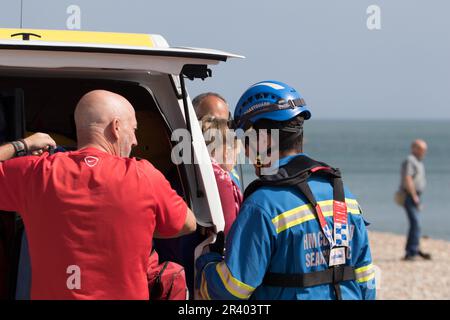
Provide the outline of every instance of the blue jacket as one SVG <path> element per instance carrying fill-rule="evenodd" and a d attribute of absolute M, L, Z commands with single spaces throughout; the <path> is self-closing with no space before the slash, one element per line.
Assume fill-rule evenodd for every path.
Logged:
<path fill-rule="evenodd" d="M 326 257 L 329 251 L 329 245 L 312 210 L 305 197 L 296 189 L 291 187 L 277 188 L 265 186 L 257 190 L 244 201 L 237 219 L 234 223 L 227 238 L 225 260 L 218 253 L 207 253 L 198 258 L 196 264 L 198 272 L 196 284 L 203 299 L 249 299 L 266 300 L 275 299 L 288 300 L 321 299 L 336 299 L 333 285 L 322 285 L 306 288 L 269 287 L 262 284 L 265 272 L 288 273 L 308 273 L 328 269 Z M 347 256 L 347 264 L 355 268 L 356 280 L 341 282 L 342 299 L 375 299 L 375 272 L 372 262 L 366 226 L 359 204 L 351 193 L 346 188 L 345 192 L 348 214 L 350 245 Z M 329 225 L 333 227 L 333 211 L 332 207 L 333 191 L 331 184 L 322 178 L 310 177 L 308 183 L 318 202 Z M 286 165 L 295 155 L 279 160 L 279 166 Z"/>

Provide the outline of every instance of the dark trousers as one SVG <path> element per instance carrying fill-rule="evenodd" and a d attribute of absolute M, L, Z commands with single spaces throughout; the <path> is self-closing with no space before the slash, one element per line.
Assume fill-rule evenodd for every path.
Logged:
<path fill-rule="evenodd" d="M 407 238 L 406 249 L 406 254 L 413 256 L 417 255 L 419 251 L 420 233 L 420 213 L 418 208 L 409 194 L 406 198 L 404 207 L 406 211 L 409 222 L 409 229 Z"/>

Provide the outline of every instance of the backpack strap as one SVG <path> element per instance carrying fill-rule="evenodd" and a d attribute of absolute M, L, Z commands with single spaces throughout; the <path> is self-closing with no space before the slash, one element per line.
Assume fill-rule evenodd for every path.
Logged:
<path fill-rule="evenodd" d="M 326 163 L 320 162 L 306 156 L 302 155 L 294 158 L 287 164 L 280 167 L 277 173 L 273 175 L 267 175 L 263 176 L 249 184 L 245 190 L 244 195 L 244 200 L 261 187 L 266 186 L 293 186 L 297 185 L 299 181 L 306 180 L 311 174 L 311 172 L 319 171 L 320 168 L 331 168 Z"/>
<path fill-rule="evenodd" d="M 337 169 L 323 167 L 317 170 L 325 172 L 332 178 L 333 192 L 333 218 L 335 225 L 334 237 L 331 236 L 331 231 L 328 227 L 321 210 L 306 180 L 301 181 L 296 185 L 300 191 L 307 199 L 312 206 L 316 217 L 321 226 L 327 226 L 327 227 L 322 229 L 330 243 L 330 251 L 335 245 L 342 246 L 342 239 L 337 239 L 336 226 L 337 221 L 341 220 L 344 213 L 346 221 L 347 212 L 343 182 Z M 293 283 L 302 284 L 308 286 L 328 284 L 332 284 L 335 292 L 337 300 L 342 300 L 340 282 L 351 280 L 355 280 L 354 270 L 351 266 L 333 265 L 327 270 L 294 276 L 287 274 L 280 274 L 276 275 L 269 273 L 268 276 L 271 284 L 278 282 L 285 284 L 290 281 Z"/>
<path fill-rule="evenodd" d="M 290 287 L 304 288 L 321 285 L 328 284 L 336 285 L 343 281 L 348 281 L 355 280 L 354 268 L 349 266 L 335 266 L 337 267 L 326 269 L 326 270 L 309 273 L 299 274 L 292 274 L 274 273 L 270 272 L 265 275 L 263 284 L 267 286 Z"/>

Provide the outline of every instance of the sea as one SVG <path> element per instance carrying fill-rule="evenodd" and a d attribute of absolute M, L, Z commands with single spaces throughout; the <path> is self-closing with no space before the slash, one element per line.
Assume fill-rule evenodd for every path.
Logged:
<path fill-rule="evenodd" d="M 394 202 L 394 193 L 399 189 L 401 164 L 409 154 L 411 142 L 419 137 L 428 143 L 428 152 L 424 162 L 426 169 L 427 187 L 423 195 L 423 209 L 420 215 L 422 236 L 450 241 L 450 121 L 430 120 L 425 121 L 413 120 L 312 120 L 306 122 L 304 128 L 304 151 L 311 157 L 341 169 L 344 182 L 360 203 L 365 219 L 370 223 L 369 230 L 389 232 L 407 235 L 408 223 L 405 210 Z M 253 167 L 246 164 L 243 168 L 243 182 L 245 186 L 256 178 Z"/>

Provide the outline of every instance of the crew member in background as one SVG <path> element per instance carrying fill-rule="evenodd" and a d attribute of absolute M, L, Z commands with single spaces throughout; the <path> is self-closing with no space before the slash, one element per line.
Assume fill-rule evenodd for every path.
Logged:
<path fill-rule="evenodd" d="M 130 103 L 123 97 L 108 91 L 96 90 L 85 94 L 76 107 L 75 118 L 79 151 L 51 154 L 45 153 L 41 156 L 25 156 L 29 150 L 44 148 L 26 140 L 13 142 L 0 148 L 0 159 L 4 160 L 17 156 L 13 159 L 0 163 L 0 210 L 19 212 L 22 217 L 27 232 L 32 268 L 31 299 L 149 299 L 147 272 L 153 237 L 175 237 L 195 231 L 196 227 L 195 217 L 186 204 L 170 186 L 165 177 L 147 161 L 129 157 L 132 148 L 137 145 L 135 134 L 137 123 L 134 110 Z M 54 141 L 50 140 L 45 144 L 54 146 Z"/>
<path fill-rule="evenodd" d="M 402 164 L 401 169 L 401 183 L 400 190 L 406 192 L 406 196 L 404 200 L 404 206 L 409 222 L 409 231 L 407 237 L 405 260 L 410 261 L 415 260 L 416 257 L 419 256 L 426 260 L 431 260 L 431 255 L 420 250 L 420 212 L 422 208 L 421 196 L 425 189 L 426 185 L 425 167 L 423 161 L 427 151 L 427 145 L 425 141 L 417 138 L 411 145 L 411 153 Z"/>
<path fill-rule="evenodd" d="M 172 261 L 182 265 L 185 268 L 188 287 L 191 293 L 194 289 L 194 251 L 197 245 L 201 243 L 204 239 L 205 235 L 198 232 L 176 239 L 155 239 L 154 244 L 161 260 Z M 196 96 L 192 101 L 195 112 L 199 121 L 203 118 L 214 118 L 218 120 L 225 120 L 229 126 L 231 120 L 231 116 L 228 105 L 224 97 L 217 93 L 211 92 L 207 92 Z M 241 188 L 239 176 L 234 168 L 230 168 L 229 175 L 236 185 Z M 228 219 L 236 214 L 228 214 L 224 212 L 233 212 L 235 209 L 229 210 L 227 206 L 223 210 L 226 218 L 229 222 L 235 219 Z M 225 176 L 216 174 L 221 170 L 213 164 L 213 168 L 216 178 Z M 225 193 L 218 190 L 222 200 L 223 195 L 228 193 L 231 190 L 228 188 L 224 188 Z M 224 180 L 217 181 L 218 188 L 222 188 Z M 225 200 L 226 204 L 231 202 Z M 224 197 L 229 199 L 228 195 Z"/>
<path fill-rule="evenodd" d="M 207 146 L 214 145 L 214 148 L 209 148 L 214 173 L 219 193 L 225 222 L 224 235 L 227 236 L 229 231 L 239 212 L 242 201 L 242 194 L 239 187 L 232 178 L 230 172 L 236 164 L 239 150 L 239 141 L 236 140 L 236 136 L 229 131 L 227 120 L 213 117 L 207 115 L 200 119 L 202 126 L 202 130 Z"/>
<path fill-rule="evenodd" d="M 218 119 L 224 119 L 228 120 L 231 116 L 228 104 L 224 97 L 217 93 L 213 92 L 207 92 L 197 95 L 192 101 L 194 109 L 199 120 L 205 116 L 209 116 L 214 117 Z"/>
<path fill-rule="evenodd" d="M 211 252 L 204 254 L 196 261 L 197 273 L 196 285 L 203 299 L 279 299 L 292 300 L 315 299 L 375 299 L 375 271 L 372 263 L 366 226 L 357 201 L 351 193 L 343 186 L 339 171 L 312 159 L 303 153 L 303 122 L 312 116 L 302 97 L 294 88 L 277 81 L 263 81 L 252 86 L 241 97 L 235 110 L 235 120 L 237 127 L 246 131 L 252 129 L 256 131 L 259 142 L 251 139 L 245 145 L 246 156 L 250 155 L 250 150 L 256 150 L 255 172 L 261 177 L 247 187 L 240 212 L 229 233 L 224 260 L 221 253 Z M 257 156 L 273 154 L 278 147 L 280 160 L 269 163 L 273 172 L 279 172 L 267 176 L 261 175 L 265 160 Z M 263 133 L 268 129 L 279 130 L 279 141 L 263 143 Z"/>
<path fill-rule="evenodd" d="M 199 121 L 206 116 L 207 117 L 212 117 L 218 119 L 224 119 L 228 120 L 228 128 L 230 126 L 232 119 L 228 104 L 224 97 L 217 93 L 213 92 L 207 92 L 199 95 L 194 98 L 192 102 L 196 114 Z M 239 176 L 235 167 L 229 169 L 231 177 L 238 187 L 242 189 L 242 187 Z"/>

